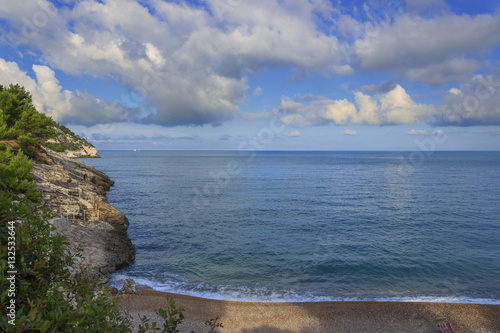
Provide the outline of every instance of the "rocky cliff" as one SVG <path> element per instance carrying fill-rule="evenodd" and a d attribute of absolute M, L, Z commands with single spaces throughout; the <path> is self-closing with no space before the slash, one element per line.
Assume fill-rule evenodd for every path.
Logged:
<path fill-rule="evenodd" d="M 72 159 L 76 157 L 98 157 L 97 152 L 94 147 L 84 146 L 74 151 L 60 152 L 41 146 L 39 150 L 39 155 L 33 164 L 33 170 L 37 183 L 37 188 L 43 192 L 42 201 L 56 217 L 50 221 L 56 228 L 57 232 L 65 234 L 68 238 L 73 252 L 79 247 L 82 251 L 82 257 L 76 257 L 73 274 L 77 275 L 82 274 L 101 284 L 107 283 L 112 272 L 134 261 L 135 257 L 135 249 L 127 235 L 127 230 L 129 223 L 126 216 L 107 202 L 106 193 L 114 183 L 108 176 L 92 167 Z"/>
<path fill-rule="evenodd" d="M 76 158 L 80 158 L 84 157 L 91 158 L 98 158 L 99 156 L 97 151 L 94 146 L 84 139 L 76 135 L 70 130 L 64 126 L 54 127 L 55 137 L 49 139 L 44 142 L 44 146 L 50 148 L 55 151 L 64 152 L 65 157 Z"/>

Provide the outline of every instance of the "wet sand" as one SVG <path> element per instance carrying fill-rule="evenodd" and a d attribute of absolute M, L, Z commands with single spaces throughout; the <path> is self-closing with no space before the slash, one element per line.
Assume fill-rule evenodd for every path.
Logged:
<path fill-rule="evenodd" d="M 219 317 L 219 321 L 223 323 L 224 328 L 219 328 L 217 332 L 299 332 L 306 333 L 319 332 L 420 332 L 439 333 L 438 323 L 444 321 L 451 323 L 455 333 L 488 332 L 500 333 L 500 305 L 453 304 L 447 303 L 375 302 L 318 302 L 296 303 L 264 303 L 221 301 L 167 293 L 173 296 L 177 305 L 185 309 L 185 320 L 180 328 L 180 332 L 207 332 L 209 328 L 203 324 L 209 319 Z M 118 306 L 132 315 L 135 325 L 139 323 L 138 314 L 147 315 L 150 319 L 160 321 L 153 310 L 160 307 L 167 308 L 165 293 L 143 288 L 136 295 L 126 295 L 118 296 Z"/>

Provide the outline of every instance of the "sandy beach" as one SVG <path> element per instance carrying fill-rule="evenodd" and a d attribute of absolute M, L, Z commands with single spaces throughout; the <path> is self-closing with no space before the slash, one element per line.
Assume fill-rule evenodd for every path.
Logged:
<path fill-rule="evenodd" d="M 176 300 L 176 305 L 185 309 L 185 320 L 180 328 L 181 332 L 206 332 L 208 327 L 203 324 L 206 320 L 217 317 L 224 326 L 218 332 L 299 332 L 303 333 L 322 332 L 424 332 L 435 333 L 439 332 L 438 323 L 444 321 L 451 323 L 455 333 L 488 332 L 500 332 L 500 305 L 453 304 L 447 303 L 349 302 L 272 303 L 237 302 L 213 300 L 168 293 Z M 140 289 L 137 295 L 118 295 L 118 306 L 132 315 L 136 326 L 138 322 L 138 314 L 144 314 L 153 320 L 159 321 L 153 310 L 161 307 L 166 308 L 165 293 L 147 289 Z"/>

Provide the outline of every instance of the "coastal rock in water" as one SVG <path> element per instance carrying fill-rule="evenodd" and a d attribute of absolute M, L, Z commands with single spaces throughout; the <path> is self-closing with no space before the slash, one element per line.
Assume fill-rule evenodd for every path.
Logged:
<path fill-rule="evenodd" d="M 137 290 L 136 285 L 134 280 L 130 278 L 127 278 L 124 282 L 124 284 L 121 290 L 120 291 L 121 294 L 136 294 L 137 292 Z"/>
<path fill-rule="evenodd" d="M 107 175 L 83 163 L 73 160 L 74 153 L 59 153 L 41 146 L 37 160 L 33 164 L 33 170 L 37 183 L 37 188 L 43 192 L 42 202 L 55 216 L 51 223 L 56 227 L 56 231 L 66 235 L 70 243 L 70 250 L 75 254 L 78 248 L 82 250 L 82 257 L 75 257 L 75 264 L 71 275 L 81 275 L 91 278 L 99 284 L 104 284 L 109 281 L 110 273 L 133 262 L 135 258 L 135 249 L 127 235 L 127 231 L 129 223 L 125 215 L 107 202 L 106 192 L 114 183 Z"/>

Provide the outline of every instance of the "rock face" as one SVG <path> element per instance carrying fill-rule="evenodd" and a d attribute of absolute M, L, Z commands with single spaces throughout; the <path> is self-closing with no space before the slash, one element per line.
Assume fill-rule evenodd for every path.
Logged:
<path fill-rule="evenodd" d="M 130 278 L 129 278 L 125 280 L 122 288 L 119 292 L 122 294 L 136 294 L 137 292 L 137 290 L 136 285 L 134 280 Z"/>
<path fill-rule="evenodd" d="M 59 128 L 53 127 L 57 137 L 46 140 L 47 145 L 54 144 L 64 145 L 73 147 L 71 149 L 67 149 L 64 153 L 65 156 L 71 158 L 80 158 L 84 157 L 89 158 L 98 158 L 99 156 L 97 150 L 90 144 L 85 140 L 77 136 L 73 133 L 68 130 L 68 128 L 66 132 Z"/>
<path fill-rule="evenodd" d="M 75 262 L 73 275 L 85 275 L 100 284 L 107 283 L 112 272 L 133 262 L 135 258 L 135 249 L 127 235 L 127 231 L 129 223 L 125 215 L 107 202 L 106 193 L 114 183 L 107 175 L 83 163 L 73 160 L 74 157 L 98 157 L 97 152 L 92 146 L 87 153 L 79 152 L 59 153 L 45 147 L 41 147 L 38 160 L 42 162 L 33 162 L 33 170 L 37 183 L 37 188 L 43 192 L 42 201 L 56 217 L 50 222 L 56 227 L 56 231 L 64 234 L 68 237 L 73 253 L 79 247 L 82 251 L 82 257 L 75 257 Z"/>
<path fill-rule="evenodd" d="M 80 148 L 80 149 L 73 151 L 69 151 L 65 152 L 65 155 L 70 158 L 85 158 L 83 157 L 90 158 L 98 158 L 99 156 L 97 151 L 94 147 L 90 146 L 85 146 L 85 145 Z"/>

